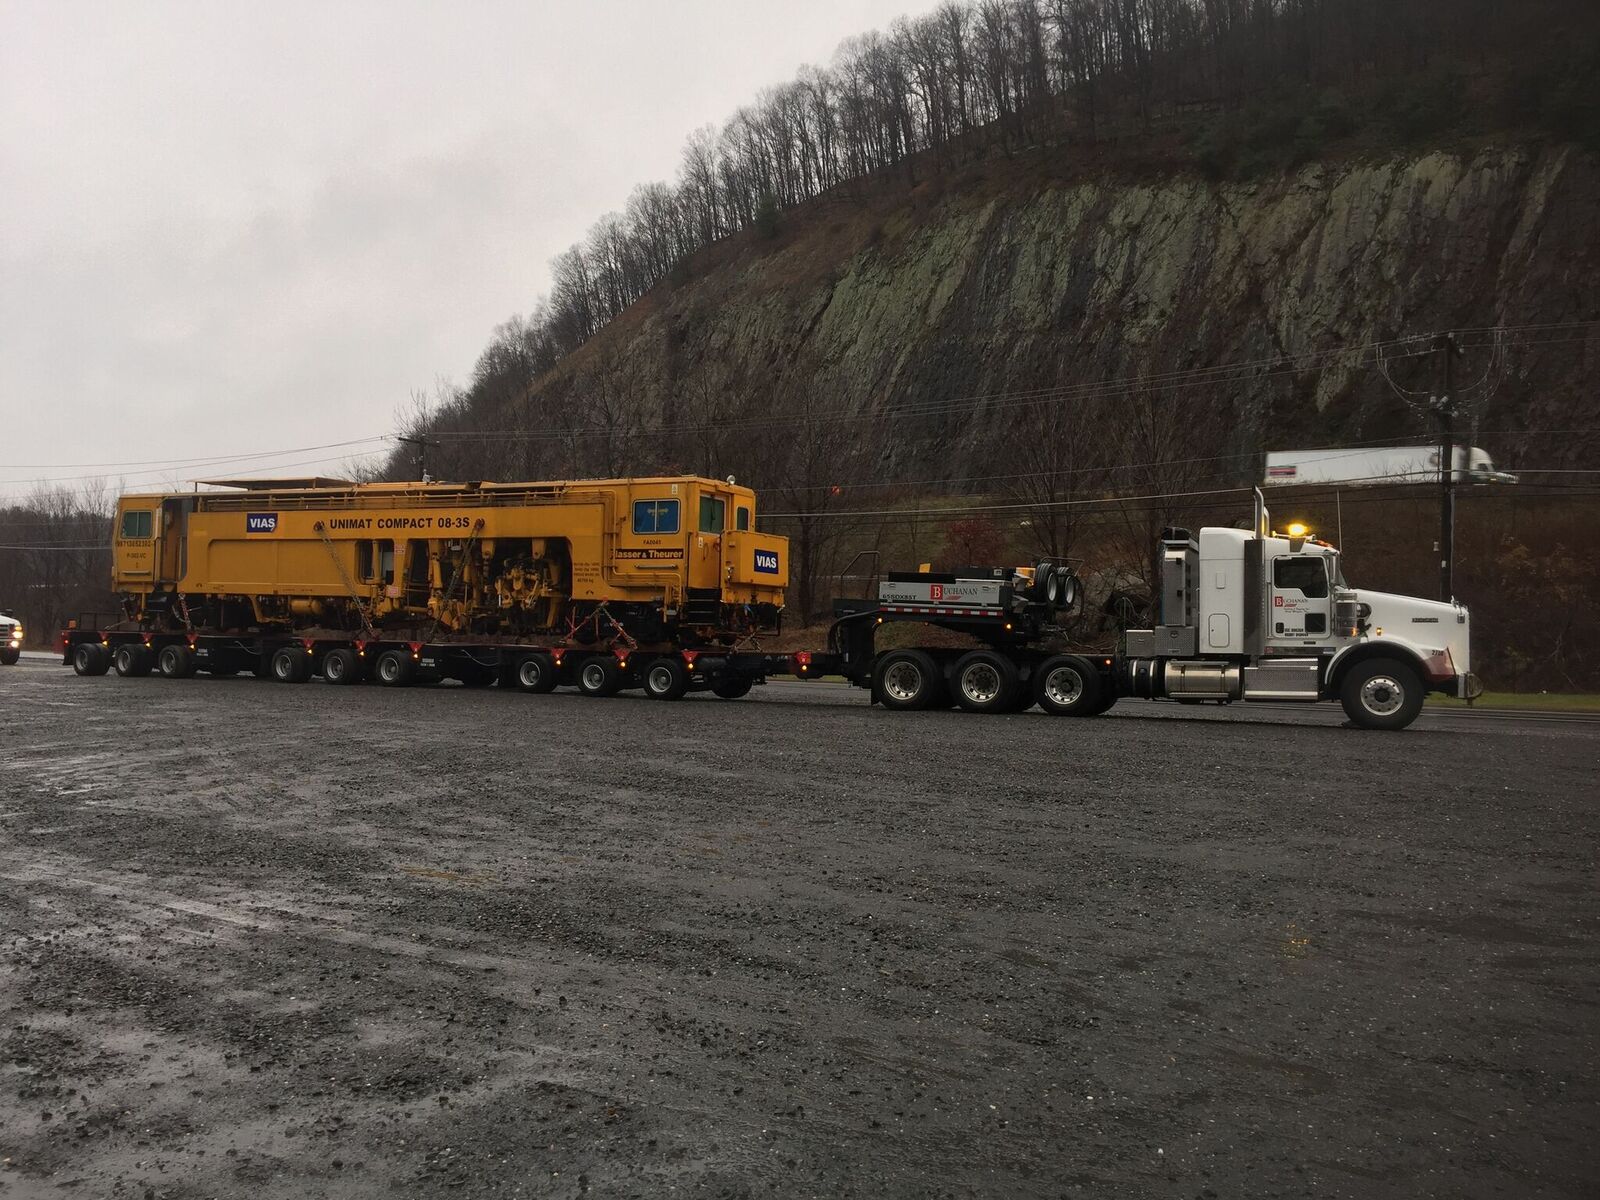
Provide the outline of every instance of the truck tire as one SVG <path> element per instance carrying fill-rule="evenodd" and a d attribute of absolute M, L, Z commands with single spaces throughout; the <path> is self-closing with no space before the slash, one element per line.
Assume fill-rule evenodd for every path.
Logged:
<path fill-rule="evenodd" d="M 940 705 L 941 700 L 948 702 L 943 676 L 933 659 L 923 651 L 913 649 L 892 651 L 882 656 L 873 668 L 875 697 L 886 709 L 902 711 L 919 711 Z"/>
<path fill-rule="evenodd" d="M 1039 707 L 1047 713 L 1074 716 L 1088 716 L 1100 711 L 1101 683 L 1098 673 L 1084 660 L 1074 655 L 1057 655 L 1047 660 L 1035 669 L 1033 676 L 1033 692 Z"/>
<path fill-rule="evenodd" d="M 96 643 L 84 642 L 78 644 L 73 650 L 72 665 L 75 673 L 81 676 L 103 676 L 111 666 L 111 655 L 107 648 Z"/>
<path fill-rule="evenodd" d="M 321 666 L 321 674 L 326 683 L 337 685 L 351 685 L 359 682 L 362 676 L 363 661 L 352 649 L 340 648 L 329 651 L 323 658 Z"/>
<path fill-rule="evenodd" d="M 653 661 L 646 669 L 644 680 L 644 692 L 649 698 L 668 701 L 681 699 L 688 691 L 690 683 L 690 673 L 681 660 L 673 657 L 662 657 Z"/>
<path fill-rule="evenodd" d="M 1374 659 L 1354 665 L 1344 678 L 1340 690 L 1341 703 L 1349 719 L 1359 727 L 1381 730 L 1400 730 L 1411 724 L 1421 710 L 1424 698 L 1422 682 L 1416 671 L 1404 662 L 1388 659 Z"/>
<path fill-rule="evenodd" d="M 412 682 L 415 672 L 415 664 L 409 653 L 404 650 L 386 650 L 379 655 L 375 663 L 374 674 L 380 685 L 387 687 L 400 687 L 407 686 Z"/>
<path fill-rule="evenodd" d="M 0 648 L 0 665 L 13 666 L 19 662 L 20 658 L 20 648 L 8 647 Z"/>
<path fill-rule="evenodd" d="M 753 686 L 753 681 L 748 678 L 735 676 L 720 680 L 712 685 L 712 693 L 720 698 L 730 700 L 742 698 L 750 692 Z"/>
<path fill-rule="evenodd" d="M 546 654 L 537 653 L 526 655 L 519 660 L 515 669 L 515 685 L 523 691 L 534 694 L 546 694 L 554 690 L 559 681 L 558 672 L 553 660 Z"/>
<path fill-rule="evenodd" d="M 291 647 L 283 647 L 273 653 L 270 660 L 270 676 L 275 682 L 288 683 L 302 683 L 307 681 L 312 673 L 312 662 L 310 656 L 305 650 Z"/>
<path fill-rule="evenodd" d="M 1014 702 L 1020 685 L 1016 666 L 1007 657 L 991 651 L 971 651 L 958 660 L 953 675 L 956 702 L 965 711 L 979 713 L 998 713 L 1008 711 L 1008 706 Z"/>
<path fill-rule="evenodd" d="M 153 665 L 153 657 L 146 645 L 125 642 L 113 651 L 112 662 L 117 674 L 123 677 L 140 677 L 149 675 Z"/>
<path fill-rule="evenodd" d="M 163 677 L 171 679 L 191 678 L 197 670 L 194 652 L 186 645 L 173 643 L 162 647 L 157 656 L 157 669 Z"/>
<path fill-rule="evenodd" d="M 615 657 L 596 655 L 583 662 L 577 670 L 577 688 L 583 695 L 600 698 L 613 696 L 621 689 L 623 681 L 622 669 Z"/>

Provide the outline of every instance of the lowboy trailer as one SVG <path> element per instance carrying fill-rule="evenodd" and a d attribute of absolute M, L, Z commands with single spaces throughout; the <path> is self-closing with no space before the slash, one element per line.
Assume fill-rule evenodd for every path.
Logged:
<path fill-rule="evenodd" d="M 1157 619 L 1151 628 L 1126 630 L 1115 653 L 1062 651 L 1059 618 L 1077 604 L 1081 585 L 1069 566 L 1048 559 L 1029 567 L 890 573 L 873 599 L 837 599 L 825 648 L 765 653 L 750 638 L 697 645 L 635 638 L 622 623 L 599 611 L 562 634 L 431 632 L 303 628 L 185 629 L 155 621 L 74 624 L 60 634 L 63 660 L 80 675 L 231 675 L 246 671 L 281 682 L 374 683 L 394 687 L 454 680 L 472 688 L 493 685 L 541 694 L 566 685 L 597 698 L 636 688 L 652 699 L 674 700 L 701 689 L 734 700 L 771 678 L 840 676 L 887 709 L 909 711 L 951 706 L 978 713 L 1020 712 L 1033 706 L 1057 715 L 1098 716 L 1124 697 L 1185 702 L 1339 701 L 1354 725 L 1399 730 L 1413 722 L 1429 690 L 1470 698 L 1482 690 L 1469 670 L 1469 616 L 1463 606 L 1348 587 L 1336 549 L 1296 526 L 1276 534 L 1258 489 L 1254 528 L 1168 529 L 1159 544 Z M 937 628 L 962 644 L 879 646 L 879 631 L 908 623 Z"/>

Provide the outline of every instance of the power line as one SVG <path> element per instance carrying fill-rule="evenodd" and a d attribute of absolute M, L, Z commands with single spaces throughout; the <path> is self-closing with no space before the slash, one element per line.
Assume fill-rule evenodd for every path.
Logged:
<path fill-rule="evenodd" d="M 160 468 L 169 466 L 176 467 L 197 463 L 201 465 L 275 457 L 365 444 L 375 441 L 390 440 L 390 435 L 383 434 L 349 441 L 297 447 L 246 454 L 199 456 L 171 459 L 114 461 L 107 462 L 31 463 L 0 463 L 0 470 L 47 469 L 59 469 L 85 467 L 122 467 L 151 466 Z"/>
<path fill-rule="evenodd" d="M 0 485 L 0 496 L 8 489 L 11 496 L 26 496 L 28 492 L 43 484 L 81 481 L 86 479 L 103 480 L 105 476 L 98 474 L 67 476 L 26 481 L 13 481 Z M 335 455 L 287 463 L 264 463 L 254 469 L 280 471 L 300 467 L 347 461 L 350 455 Z M 143 472 L 132 472 L 135 476 L 150 475 L 165 475 L 171 473 L 163 469 Z M 141 487 L 158 487 L 161 479 L 139 483 Z M 205 462 L 198 466 L 229 466 L 227 462 Z M 183 481 L 190 483 L 195 481 L 191 478 Z M 119 481 L 123 481 L 124 477 L 118 476 Z"/>

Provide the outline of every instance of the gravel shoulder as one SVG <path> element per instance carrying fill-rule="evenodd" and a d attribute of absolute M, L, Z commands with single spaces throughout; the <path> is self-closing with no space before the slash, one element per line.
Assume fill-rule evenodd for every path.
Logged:
<path fill-rule="evenodd" d="M 1600 1168 L 1596 1022 L 1600 725 L 1452 720 L 1392 736 L 1274 711 L 1252 720 L 1155 718 L 1122 708 L 1100 720 L 884 713 L 841 686 L 772 684 L 743 701 L 544 698 L 455 688 L 287 687 L 249 680 L 88 679 L 29 661 L 0 673 L 7 742 L 0 779 L 0 1196 L 659 1196 L 671 1190 L 721 1196 L 1588 1196 Z"/>

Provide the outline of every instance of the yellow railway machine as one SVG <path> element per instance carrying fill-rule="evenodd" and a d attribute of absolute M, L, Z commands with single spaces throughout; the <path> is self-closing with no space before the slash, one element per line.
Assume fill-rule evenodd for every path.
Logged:
<path fill-rule="evenodd" d="M 203 491 L 123 496 L 117 508 L 113 565 L 114 587 L 125 596 L 126 617 L 147 630 L 282 630 L 517 638 L 546 635 L 592 641 L 620 636 L 637 643 L 712 644 L 777 627 L 788 580 L 788 539 L 756 531 L 756 494 L 736 483 L 689 475 L 628 479 L 514 483 L 352 483 L 326 479 L 222 481 Z"/>

